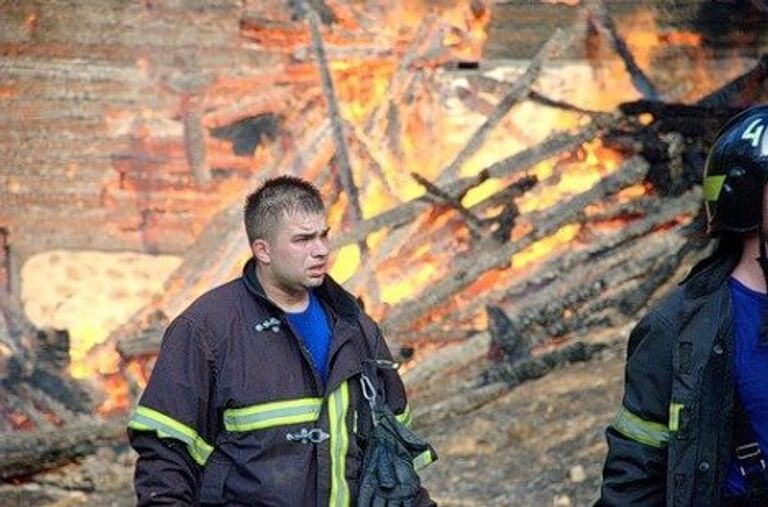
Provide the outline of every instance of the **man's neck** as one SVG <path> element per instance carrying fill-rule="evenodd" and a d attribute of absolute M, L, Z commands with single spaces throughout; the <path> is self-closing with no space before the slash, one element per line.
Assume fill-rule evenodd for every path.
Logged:
<path fill-rule="evenodd" d="M 309 304 L 309 290 L 303 289 L 292 291 L 284 288 L 273 282 L 269 275 L 257 267 L 256 270 L 256 275 L 268 299 L 285 312 L 296 313 L 306 310 Z"/>
<path fill-rule="evenodd" d="M 743 251 L 739 263 L 733 271 L 732 276 L 747 287 L 757 292 L 766 293 L 766 281 L 760 265 L 756 259 L 759 255 L 759 239 L 757 234 L 745 237 Z"/>

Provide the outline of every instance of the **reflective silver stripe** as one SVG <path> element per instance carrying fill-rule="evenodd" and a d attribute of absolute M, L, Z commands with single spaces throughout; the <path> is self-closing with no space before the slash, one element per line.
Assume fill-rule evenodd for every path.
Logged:
<path fill-rule="evenodd" d="M 322 407 L 323 398 L 303 398 L 292 400 L 273 402 L 235 409 L 224 410 L 224 424 L 227 431 L 240 432 L 279 426 L 317 421 Z"/>
<path fill-rule="evenodd" d="M 158 411 L 139 405 L 129 419 L 128 427 L 135 430 L 156 432 L 159 438 L 174 438 L 186 444 L 190 456 L 200 465 L 204 465 L 213 451 L 213 447 L 209 444 L 192 428 Z"/>
<path fill-rule="evenodd" d="M 679 403 L 670 403 L 669 410 L 669 422 L 668 427 L 670 432 L 677 432 L 680 427 L 680 412 L 684 409 L 684 405 Z"/>
<path fill-rule="evenodd" d="M 703 186 L 703 193 L 705 200 L 710 201 L 717 201 L 725 180 L 725 175 L 716 175 L 712 176 L 709 176 L 704 179 Z"/>
<path fill-rule="evenodd" d="M 333 507 L 348 507 L 350 503 L 349 487 L 346 480 L 346 458 L 349 442 L 349 438 L 346 421 L 349 403 L 349 393 L 348 382 L 344 381 L 330 396 L 328 402 L 330 425 L 331 476 L 331 491 L 329 505 Z"/>
<path fill-rule="evenodd" d="M 409 428 L 412 426 L 412 416 L 410 408 L 407 404 L 404 410 L 401 414 L 395 414 L 396 420 L 401 424 Z"/>
<path fill-rule="evenodd" d="M 663 424 L 645 420 L 622 407 L 619 411 L 612 424 L 614 429 L 626 437 L 646 445 L 658 448 L 666 446 L 669 440 L 670 433 L 668 428 Z"/>
<path fill-rule="evenodd" d="M 434 462 L 434 457 L 431 450 L 427 450 L 416 456 L 413 460 L 414 469 L 417 471 L 429 465 Z"/>

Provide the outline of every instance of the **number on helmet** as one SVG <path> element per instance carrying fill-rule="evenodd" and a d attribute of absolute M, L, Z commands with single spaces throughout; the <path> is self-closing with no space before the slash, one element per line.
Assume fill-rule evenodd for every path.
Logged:
<path fill-rule="evenodd" d="M 759 118 L 751 122 L 742 134 L 741 139 L 751 141 L 751 145 L 756 148 L 760 142 L 763 131 L 765 126 L 762 123 L 763 119 Z"/>

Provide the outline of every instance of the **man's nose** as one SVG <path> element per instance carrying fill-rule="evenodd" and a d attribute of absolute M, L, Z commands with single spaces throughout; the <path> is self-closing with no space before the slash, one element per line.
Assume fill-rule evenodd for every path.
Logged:
<path fill-rule="evenodd" d="M 326 238 L 317 238 L 313 243 L 313 247 L 311 253 L 315 257 L 327 257 L 329 253 L 329 249 Z"/>

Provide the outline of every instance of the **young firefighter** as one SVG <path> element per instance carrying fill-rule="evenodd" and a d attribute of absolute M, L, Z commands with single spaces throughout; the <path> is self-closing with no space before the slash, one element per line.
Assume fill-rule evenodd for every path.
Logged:
<path fill-rule="evenodd" d="M 329 259 L 327 216 L 319 192 L 310 183 L 288 176 L 271 179 L 248 197 L 245 209 L 245 225 L 253 256 L 244 267 L 242 277 L 204 294 L 172 322 L 167 330 L 149 383 L 129 424 L 130 443 L 139 454 L 134 478 L 139 505 L 348 506 L 356 502 L 363 483 L 367 498 L 387 506 L 434 505 L 417 480 L 409 482 L 397 475 L 387 491 L 361 477 L 369 409 L 360 380 L 363 361 L 375 358 L 392 359 L 375 323 L 365 314 L 352 296 L 326 275 Z M 393 368 L 382 372 L 378 381 L 386 402 L 399 422 L 410 422 L 403 384 Z"/>
<path fill-rule="evenodd" d="M 768 106 L 762 105 L 748 110 L 730 120 L 718 135 L 706 162 L 703 186 L 709 233 L 720 237 L 715 253 L 695 267 L 679 288 L 638 322 L 630 337 L 627 355 L 625 389 L 622 406 L 606 433 L 609 447 L 598 506 L 768 506 L 768 484 L 763 456 L 768 447 L 768 328 L 766 324 L 768 264 L 766 257 L 766 228 L 768 224 Z"/>

